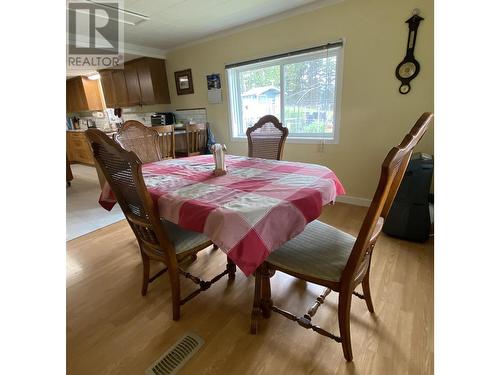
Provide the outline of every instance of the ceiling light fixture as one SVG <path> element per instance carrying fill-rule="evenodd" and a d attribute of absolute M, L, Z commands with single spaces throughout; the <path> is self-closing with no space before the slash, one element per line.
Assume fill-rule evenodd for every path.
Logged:
<path fill-rule="evenodd" d="M 105 16 L 102 16 L 98 14 L 94 14 L 98 17 L 110 19 L 114 21 L 119 22 L 133 26 L 135 26 L 140 23 L 150 20 L 150 17 L 146 15 L 120 8 L 104 3 L 92 0 L 86 0 L 87 2 L 101 6 L 110 9 L 116 10 L 124 16 L 117 19 Z M 133 18 L 137 18 L 140 19 L 135 21 L 133 20 L 126 20 L 125 17 L 127 15 Z"/>
<path fill-rule="evenodd" d="M 117 22 L 133 26 L 135 26 L 139 23 L 143 22 L 145 20 L 141 20 L 137 22 L 128 21 L 123 19 L 119 19 L 107 16 L 105 16 L 97 13 L 93 16 L 100 18 Z M 74 12 L 86 15 L 88 14 L 85 10 L 79 9 L 70 9 L 70 11 L 74 11 Z"/>
<path fill-rule="evenodd" d="M 89 75 L 86 77 L 90 80 L 96 80 L 100 79 L 100 75 L 99 73 L 96 73 Z"/>

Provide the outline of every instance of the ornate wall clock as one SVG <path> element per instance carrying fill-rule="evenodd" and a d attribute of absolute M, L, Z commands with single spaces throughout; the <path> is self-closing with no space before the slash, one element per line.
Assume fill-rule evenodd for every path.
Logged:
<path fill-rule="evenodd" d="M 406 55 L 403 60 L 398 65 L 395 72 L 397 79 L 401 81 L 401 84 L 398 91 L 402 94 L 407 94 L 411 90 L 410 81 L 414 79 L 418 74 L 420 70 L 420 66 L 417 60 L 415 59 L 414 54 L 417 32 L 420 22 L 425 19 L 418 15 L 420 11 L 415 10 L 412 17 L 407 20 L 409 30 Z"/>

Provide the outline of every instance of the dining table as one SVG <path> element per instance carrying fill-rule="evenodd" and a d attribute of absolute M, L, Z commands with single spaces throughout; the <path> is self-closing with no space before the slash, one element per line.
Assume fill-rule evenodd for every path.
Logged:
<path fill-rule="evenodd" d="M 191 157 L 163 160 L 142 165 L 142 172 L 147 189 L 156 205 L 161 219 L 169 221 L 187 230 L 203 233 L 228 256 L 245 275 L 249 276 L 263 263 L 270 253 L 303 231 L 308 223 L 319 217 L 323 206 L 335 202 L 337 196 L 345 194 L 345 190 L 340 181 L 333 171 L 323 165 L 291 161 L 282 161 L 231 155 L 226 155 L 225 160 L 227 173 L 219 177 L 214 174 L 214 155 L 200 155 Z M 105 184 L 98 202 L 108 210 L 116 203 L 109 185 Z"/>

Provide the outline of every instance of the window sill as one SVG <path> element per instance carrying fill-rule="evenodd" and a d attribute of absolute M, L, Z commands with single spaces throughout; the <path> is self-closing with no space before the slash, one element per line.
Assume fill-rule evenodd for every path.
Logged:
<path fill-rule="evenodd" d="M 326 138 L 305 138 L 291 137 L 287 137 L 285 144 L 287 143 L 302 144 L 339 144 L 338 140 Z M 247 140 L 246 136 L 238 136 L 236 137 L 231 137 L 231 141 L 234 142 L 247 142 Z"/>

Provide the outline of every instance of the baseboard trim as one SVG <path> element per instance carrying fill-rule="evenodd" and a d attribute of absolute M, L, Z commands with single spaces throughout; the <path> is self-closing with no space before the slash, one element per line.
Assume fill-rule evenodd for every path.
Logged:
<path fill-rule="evenodd" d="M 370 199 L 357 197 L 343 195 L 337 197 L 336 200 L 338 202 L 355 205 L 360 206 L 367 207 L 371 204 L 371 200 Z"/>

